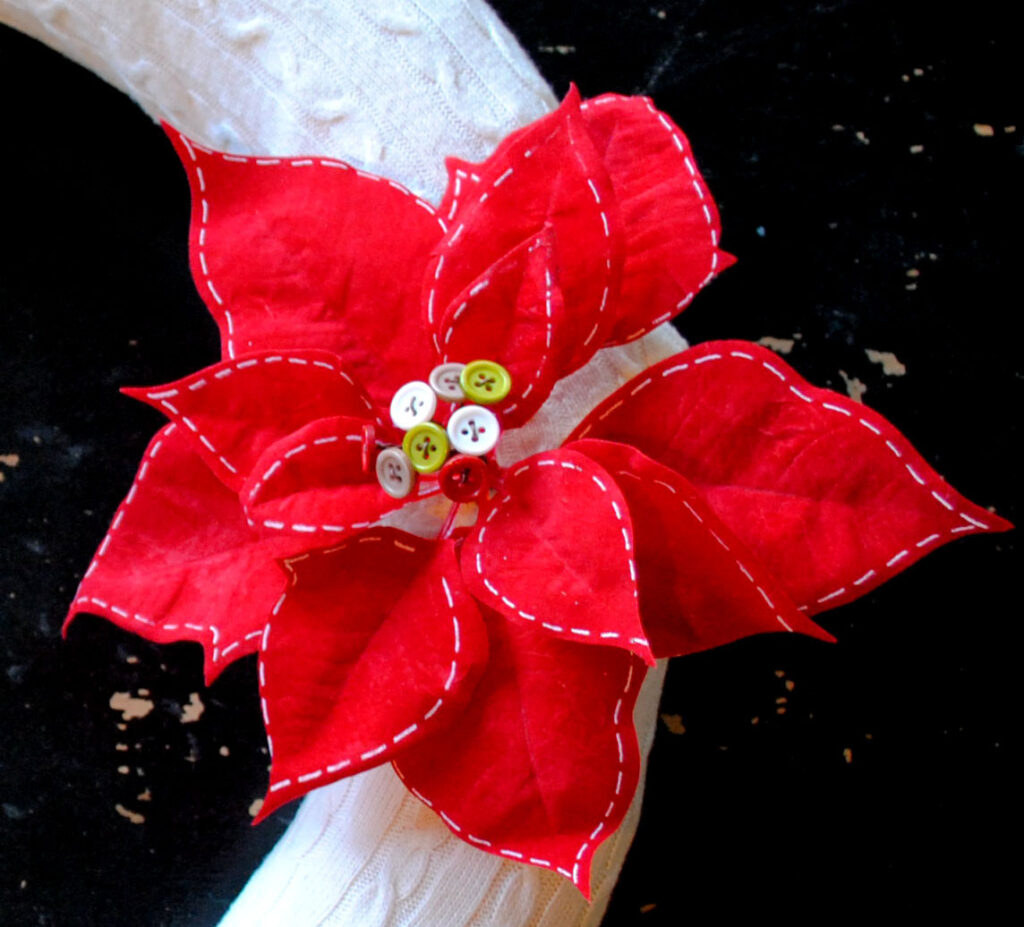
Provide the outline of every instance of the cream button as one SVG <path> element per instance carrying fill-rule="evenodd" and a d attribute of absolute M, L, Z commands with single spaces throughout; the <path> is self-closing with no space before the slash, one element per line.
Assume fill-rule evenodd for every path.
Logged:
<path fill-rule="evenodd" d="M 448 436 L 453 447 L 460 453 L 478 456 L 486 454 L 496 446 L 500 435 L 500 427 L 496 416 L 487 409 L 474 405 L 468 405 L 460 408 L 453 413 L 447 425 Z"/>
<path fill-rule="evenodd" d="M 376 459 L 376 473 L 378 481 L 385 492 L 394 498 L 399 499 L 406 497 L 413 491 L 416 483 L 416 474 L 408 457 L 403 451 L 396 447 L 388 447 L 381 450 Z"/>
<path fill-rule="evenodd" d="M 404 431 L 432 419 L 437 407 L 437 398 L 433 390 L 427 383 L 420 381 L 410 381 L 402 386 L 394 395 L 390 405 L 390 414 L 393 424 Z"/>
<path fill-rule="evenodd" d="M 466 397 L 461 385 L 460 377 L 465 365 L 453 362 L 439 365 L 432 370 L 429 376 L 429 384 L 440 399 L 451 402 L 460 402 Z"/>

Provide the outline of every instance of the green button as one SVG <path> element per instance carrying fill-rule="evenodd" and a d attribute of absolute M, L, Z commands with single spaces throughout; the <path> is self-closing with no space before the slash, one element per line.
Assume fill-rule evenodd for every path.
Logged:
<path fill-rule="evenodd" d="M 473 402 L 486 405 L 501 401 L 509 394 L 511 387 L 511 378 L 507 370 L 498 363 L 487 360 L 476 360 L 466 365 L 460 376 L 460 381 L 467 398 Z"/>
<path fill-rule="evenodd" d="M 444 429 L 432 422 L 426 422 L 414 426 L 406 434 L 403 440 L 402 448 L 416 470 L 421 473 L 430 473 L 439 470 L 447 459 L 449 448 L 448 438 Z"/>

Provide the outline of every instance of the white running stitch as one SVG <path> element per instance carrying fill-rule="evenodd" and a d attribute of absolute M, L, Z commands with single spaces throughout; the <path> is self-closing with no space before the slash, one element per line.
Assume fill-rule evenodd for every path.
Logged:
<path fill-rule="evenodd" d="M 218 157 L 225 162 L 263 166 L 286 165 L 299 168 L 314 165 L 314 159 L 253 158 L 213 151 L 195 143 L 179 133 L 179 138 L 189 155 L 196 178 L 199 193 L 207 194 L 206 176 L 198 161 L 197 150 L 212 158 Z M 236 355 L 234 340 L 234 323 L 231 313 L 216 289 L 209 273 L 205 251 L 209 217 L 209 202 L 204 194 L 200 201 L 201 219 L 198 241 L 198 254 L 203 280 L 224 316 L 227 328 L 227 357 L 233 360 Z M 397 182 L 374 174 L 356 170 L 359 176 L 385 185 L 412 199 L 416 205 L 426 210 L 437 222 L 443 235 L 448 229 L 444 220 L 431 205 Z M 350 170 L 352 166 L 332 159 L 316 159 L 315 163 L 325 167 Z"/>
<path fill-rule="evenodd" d="M 707 225 L 711 249 L 708 273 L 697 286 L 678 301 L 674 312 L 663 314 L 627 336 L 626 341 L 635 340 L 683 309 L 690 303 L 698 291 L 713 279 L 718 267 L 718 237 L 709 207 L 710 195 L 702 185 L 702 181 L 689 154 L 681 133 L 666 115 L 657 110 L 650 98 L 644 98 L 644 104 L 649 113 L 669 135 L 676 150 L 682 158 L 694 189 L 701 203 L 703 216 Z M 581 108 L 585 111 L 588 107 L 631 99 L 620 95 L 608 94 L 582 104 Z"/>
<path fill-rule="evenodd" d="M 902 460 L 905 453 L 890 439 L 884 438 L 882 430 L 865 418 L 855 416 L 852 412 L 824 399 L 811 397 L 788 382 L 788 377 L 775 366 L 763 359 L 758 366 L 767 370 L 780 380 L 803 401 L 820 405 L 823 409 L 852 419 L 882 441 L 895 458 Z M 915 482 L 925 488 L 931 497 L 947 511 L 954 512 L 968 524 L 949 529 L 949 534 L 953 535 L 974 530 L 989 530 L 989 525 L 974 518 L 962 511 L 958 511 L 955 505 L 937 491 L 929 488 L 927 482 L 911 465 L 904 462 L 905 469 Z M 620 399 L 606 409 L 600 405 L 593 410 L 579 429 L 578 433 L 571 435 L 569 440 L 580 440 L 591 432 L 597 423 L 606 419 L 625 402 Z M 663 379 L 691 369 L 691 363 L 687 362 L 662 369 L 659 376 Z M 839 597 L 849 590 L 846 584 L 816 599 L 817 605 Z M 908 548 L 897 553 L 885 563 L 885 567 L 890 569 L 911 554 Z M 735 359 L 757 363 L 757 358 L 743 351 L 730 350 L 728 356 Z M 871 569 L 852 582 L 852 586 L 859 586 L 878 576 L 876 569 Z M 725 359 L 725 355 L 715 353 L 703 356 L 694 360 L 694 365 Z M 913 545 L 918 549 L 934 543 L 941 535 L 930 534 Z M 645 381 L 633 391 L 638 392 L 649 381 Z M 809 606 L 805 604 L 797 607 L 805 612 Z"/>
<path fill-rule="evenodd" d="M 151 463 L 161 451 L 167 438 L 178 428 L 173 421 L 162 429 L 144 457 L 137 475 L 125 499 L 121 504 L 97 552 L 83 576 L 78 592 L 104 557 L 113 536 L 120 527 L 125 514 L 132 504 L 136 496 L 136 489 L 146 478 Z M 73 606 L 92 606 L 110 614 L 162 630 L 177 630 L 181 625 L 177 623 L 160 623 L 148 616 L 92 596 L 84 596 L 77 594 L 73 601 Z M 227 650 L 239 646 L 238 642 L 222 650 L 218 646 L 221 631 L 215 626 L 187 622 L 183 625 L 190 630 L 207 631 L 211 634 L 211 663 L 217 663 Z"/>
<path fill-rule="evenodd" d="M 545 311 L 546 317 L 545 350 L 533 369 L 531 378 L 520 394 L 520 399 L 525 399 L 537 384 L 549 360 L 553 326 L 552 307 L 553 284 L 550 267 L 545 266 Z M 455 331 L 455 325 L 470 305 L 471 298 L 486 290 L 491 282 L 491 278 L 486 278 L 473 286 L 468 293 L 470 298 L 462 302 L 455 311 L 442 340 L 444 345 L 448 345 Z M 529 253 L 531 253 L 543 244 L 543 237 L 539 234 L 530 245 Z M 504 411 L 506 416 L 517 407 L 518 402 L 506 406 Z M 446 347 L 441 360 L 442 364 L 450 361 L 450 354 Z"/>
<path fill-rule="evenodd" d="M 238 470 L 217 448 L 209 437 L 200 431 L 197 425 L 187 416 L 183 415 L 177 407 L 169 399 L 182 394 L 182 388 L 171 388 L 147 393 L 146 398 L 152 401 L 157 401 L 172 416 L 181 420 L 230 473 L 237 474 Z M 214 380 L 222 380 L 228 371 L 240 371 L 254 368 L 261 364 L 271 364 L 285 361 L 306 366 L 309 362 L 300 357 L 276 355 L 251 358 L 236 362 L 229 367 L 224 368 L 213 375 Z M 312 362 L 313 366 L 333 372 L 351 386 L 355 385 L 351 377 L 337 366 L 325 361 L 317 360 Z M 374 415 L 378 424 L 383 424 L 380 415 L 375 413 L 373 406 L 365 392 L 359 390 L 358 398 L 369 412 Z M 187 392 L 198 392 L 212 384 L 203 377 L 186 384 Z"/>
<path fill-rule="evenodd" d="M 391 746 L 400 742 L 418 730 L 420 725 L 433 717 L 442 706 L 455 681 L 459 666 L 458 657 L 461 651 L 461 632 L 452 594 L 446 578 L 441 576 L 442 589 L 451 609 L 451 616 L 453 628 L 453 655 L 443 689 L 444 693 L 421 718 L 379 745 L 360 753 L 359 761 L 364 762 L 382 754 Z M 262 654 L 266 651 L 271 629 L 271 618 L 262 634 L 260 668 L 259 678 L 261 703 L 268 740 L 271 736 L 271 725 L 265 692 L 265 678 Z M 346 757 L 337 763 L 306 772 L 295 777 L 299 784 L 318 778 L 324 774 L 332 774 L 353 764 L 355 757 Z M 289 588 L 294 589 L 298 584 L 298 574 L 291 564 L 309 558 L 309 553 L 282 561 L 291 578 Z M 270 784 L 271 793 L 294 784 L 289 777 Z M 352 542 L 348 541 L 324 550 L 320 554 L 329 555 L 346 549 Z M 416 553 L 417 547 L 392 539 L 395 549 Z M 287 589 L 275 606 L 272 614 L 276 617 L 289 594 Z M 382 540 L 378 537 L 364 540 Z"/>
<path fill-rule="evenodd" d="M 754 587 L 766 604 L 769 610 L 773 613 L 776 621 L 787 631 L 792 633 L 793 629 L 777 611 L 773 602 L 761 585 L 757 583 L 754 577 L 738 558 L 728 544 L 715 532 L 711 531 L 712 536 L 721 547 L 733 557 L 735 564 L 745 579 Z M 692 506 L 686 500 L 682 500 L 684 506 L 698 523 L 703 524 L 704 520 Z M 667 483 L 660 480 L 651 481 L 675 494 L 676 490 Z M 627 472 L 625 471 L 617 471 L 617 476 Z"/>
<path fill-rule="evenodd" d="M 600 821 L 587 839 L 582 842 L 575 855 L 575 863 L 572 871 L 556 866 L 549 860 L 529 856 L 529 862 L 558 872 L 578 885 L 580 864 L 584 855 L 596 838 L 604 829 L 623 796 L 622 789 L 624 777 L 625 753 L 622 734 L 632 722 L 632 713 L 621 711 L 630 692 L 634 675 L 634 665 L 631 660 L 626 676 L 626 681 L 611 714 L 615 728 L 616 752 L 618 763 L 614 793 Z M 469 841 L 494 853 L 516 859 L 526 858 L 525 853 L 506 847 L 496 847 L 492 841 L 468 832 L 449 815 L 417 789 L 409 784 L 397 760 L 392 765 L 396 773 L 412 794 L 424 804 L 435 811 L 449 827 Z"/>
<path fill-rule="evenodd" d="M 520 608 L 518 604 L 500 592 L 488 577 L 484 576 L 481 554 L 477 549 L 474 558 L 474 567 L 486 589 L 497 599 L 527 621 L 536 621 L 536 616 Z M 620 527 L 630 575 L 634 598 L 638 598 L 635 564 L 631 541 L 625 517 L 614 499 L 610 499 L 611 507 Z M 544 457 L 525 464 L 513 472 L 508 479 L 514 479 L 534 467 L 558 467 L 583 474 L 584 470 L 576 464 L 550 457 Z M 580 636 L 599 636 L 603 638 L 622 638 L 620 632 L 608 631 L 602 632 L 592 629 L 570 628 L 568 632 Z M 508 501 L 512 496 L 507 495 L 496 503 L 486 518 L 486 524 L 490 523 L 498 511 L 498 506 Z M 608 487 L 593 473 L 590 478 L 602 493 L 609 494 Z M 635 637 L 628 641 L 648 648 L 649 644 L 645 638 Z M 564 631 L 557 626 L 543 623 L 544 627 L 553 630 Z"/>

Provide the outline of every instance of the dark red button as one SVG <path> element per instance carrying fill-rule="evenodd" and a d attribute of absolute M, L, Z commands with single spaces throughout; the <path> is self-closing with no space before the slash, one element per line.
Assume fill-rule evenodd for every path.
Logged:
<path fill-rule="evenodd" d="M 439 477 L 439 484 L 442 491 L 449 499 L 458 502 L 467 502 L 477 499 L 487 486 L 487 464 L 482 458 L 466 455 L 457 455 L 450 458 L 442 468 Z"/>
<path fill-rule="evenodd" d="M 375 462 L 376 444 L 376 430 L 373 424 L 368 423 L 362 426 L 362 446 L 361 450 L 362 454 L 361 461 L 363 473 L 368 475 L 372 470 Z"/>

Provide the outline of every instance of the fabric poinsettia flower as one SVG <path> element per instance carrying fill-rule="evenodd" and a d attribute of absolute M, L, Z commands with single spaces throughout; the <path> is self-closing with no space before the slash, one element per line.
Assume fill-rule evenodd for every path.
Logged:
<path fill-rule="evenodd" d="M 889 423 L 861 405 L 808 384 L 773 354 L 745 342 L 708 343 L 650 366 L 538 449 L 518 440 L 536 414 L 600 349 L 636 340 L 679 312 L 732 259 L 720 249 L 718 215 L 682 132 L 646 100 L 608 95 L 583 104 L 574 89 L 557 111 L 511 136 L 482 164 L 449 160 L 449 189 L 437 208 L 393 182 L 325 158 L 248 158 L 210 151 L 169 130 L 192 186 L 191 263 L 196 282 L 222 333 L 223 360 L 167 386 L 127 391 L 167 414 L 70 610 L 95 612 L 156 641 L 202 642 L 209 681 L 231 660 L 258 650 L 261 697 L 273 762 L 263 816 L 312 788 L 388 761 L 457 836 L 491 853 L 559 871 L 587 893 L 592 854 L 620 823 L 637 787 L 640 763 L 631 713 L 645 673 L 657 658 L 686 654 L 761 632 L 794 631 L 830 640 L 810 616 L 864 593 L 959 534 L 1004 530 L 1007 523 L 956 494 Z M 470 459 L 473 485 L 428 466 L 400 492 L 389 491 L 376 463 L 406 438 L 390 407 L 397 394 L 440 367 L 489 358 L 510 376 L 506 395 L 490 407 L 488 452 Z M 442 398 L 431 414 L 441 434 L 467 407 Z"/>

